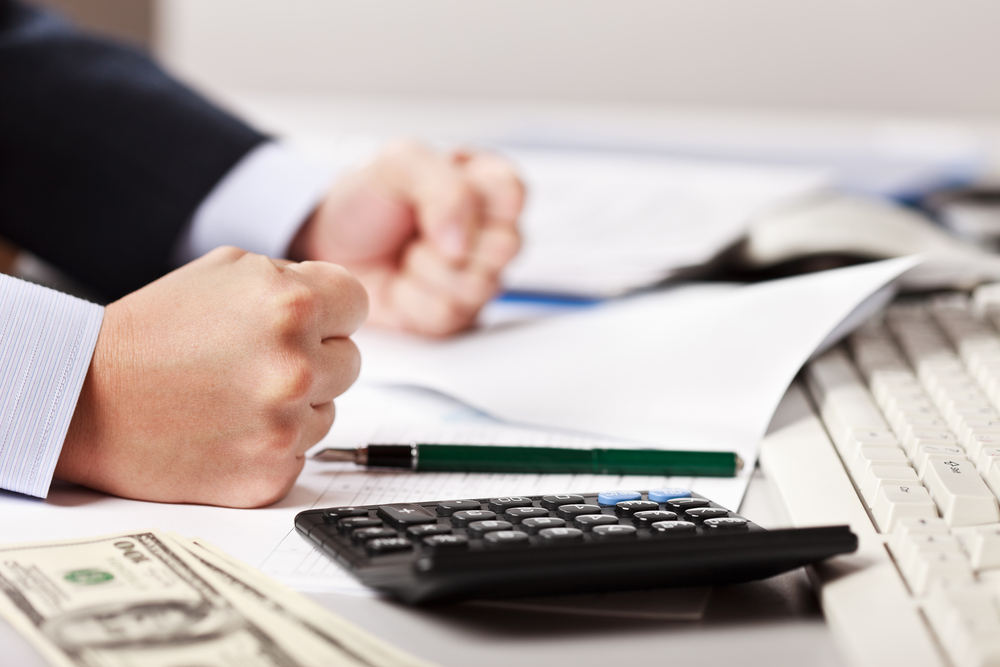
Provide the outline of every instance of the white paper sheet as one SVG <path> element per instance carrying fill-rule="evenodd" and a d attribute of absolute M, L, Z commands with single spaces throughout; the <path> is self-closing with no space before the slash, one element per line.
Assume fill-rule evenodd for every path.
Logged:
<path fill-rule="evenodd" d="M 679 269 L 704 263 L 741 237 L 754 217 L 820 189 L 828 180 L 825 171 L 813 168 L 764 166 L 718 161 L 576 151 L 539 151 L 515 150 L 506 153 L 518 165 L 529 193 L 520 225 L 525 242 L 521 253 L 504 272 L 504 286 L 512 290 L 609 297 L 658 282 Z"/>
<path fill-rule="evenodd" d="M 638 441 L 665 448 L 735 451 L 751 466 L 756 459 L 756 447 L 777 404 L 796 372 L 827 335 L 871 294 L 920 262 L 918 258 L 904 258 L 747 286 L 699 285 L 639 296 L 574 313 L 510 326 L 499 326 L 443 342 L 380 330 L 365 330 L 356 338 L 363 356 L 362 378 L 366 381 L 430 387 L 506 421 Z"/>

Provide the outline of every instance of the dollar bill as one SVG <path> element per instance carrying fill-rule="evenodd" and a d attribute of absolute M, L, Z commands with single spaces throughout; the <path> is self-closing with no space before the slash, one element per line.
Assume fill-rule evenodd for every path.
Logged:
<path fill-rule="evenodd" d="M 86 539 L 18 545 L 0 546 L 0 615 L 31 642 L 50 663 L 61 667 L 380 667 L 425 664 L 387 646 L 316 605 L 288 589 L 275 598 L 278 585 L 266 584 L 209 551 L 151 529 Z"/>

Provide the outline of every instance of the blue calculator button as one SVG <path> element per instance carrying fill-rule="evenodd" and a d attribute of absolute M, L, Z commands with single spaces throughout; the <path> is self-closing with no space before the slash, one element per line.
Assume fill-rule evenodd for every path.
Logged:
<path fill-rule="evenodd" d="M 662 503 L 675 498 L 686 498 L 691 496 L 691 492 L 689 490 L 678 488 L 663 488 L 659 489 L 651 490 L 648 493 L 648 500 L 655 502 Z"/>
<path fill-rule="evenodd" d="M 599 505 L 604 506 L 613 506 L 622 501 L 641 500 L 642 496 L 640 492 L 627 490 L 617 490 L 613 491 L 607 491 L 599 493 L 598 498 Z"/>

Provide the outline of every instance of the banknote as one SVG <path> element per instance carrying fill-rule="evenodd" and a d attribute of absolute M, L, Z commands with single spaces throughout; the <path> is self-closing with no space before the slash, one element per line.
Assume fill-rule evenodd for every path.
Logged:
<path fill-rule="evenodd" d="M 315 654 L 323 654 L 322 648 L 335 655 L 344 654 L 372 667 L 434 667 L 429 663 L 411 656 L 362 630 L 299 593 L 278 582 L 200 538 L 188 539 L 169 532 L 166 536 L 186 550 L 223 586 L 228 587 L 236 597 L 245 597 L 249 606 L 263 606 L 271 612 L 272 622 L 281 621 L 285 626 L 285 636 L 295 633 L 297 647 L 310 643 L 317 644 Z"/>
<path fill-rule="evenodd" d="M 273 598 L 271 587 L 208 551 L 168 536 L 153 529 L 91 538 L 42 543 L 0 546 L 0 615 L 32 643 L 51 664 L 63 667 L 385 667 L 426 665 L 369 636 L 307 600 L 288 590 Z"/>

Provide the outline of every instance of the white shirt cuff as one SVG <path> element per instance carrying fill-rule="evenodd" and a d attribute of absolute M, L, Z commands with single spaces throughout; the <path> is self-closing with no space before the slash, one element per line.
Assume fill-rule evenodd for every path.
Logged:
<path fill-rule="evenodd" d="M 0 488 L 39 497 L 46 497 L 91 359 L 103 319 L 104 307 L 53 290 L 0 274 Z"/>
<path fill-rule="evenodd" d="M 249 251 L 273 257 L 284 257 L 296 233 L 325 195 L 335 177 L 335 170 L 311 163 L 287 146 L 269 142 L 254 149 L 230 170 L 202 202 L 194 214 L 189 226 L 174 248 L 173 259 L 177 267 L 222 245 L 233 245 Z"/>

